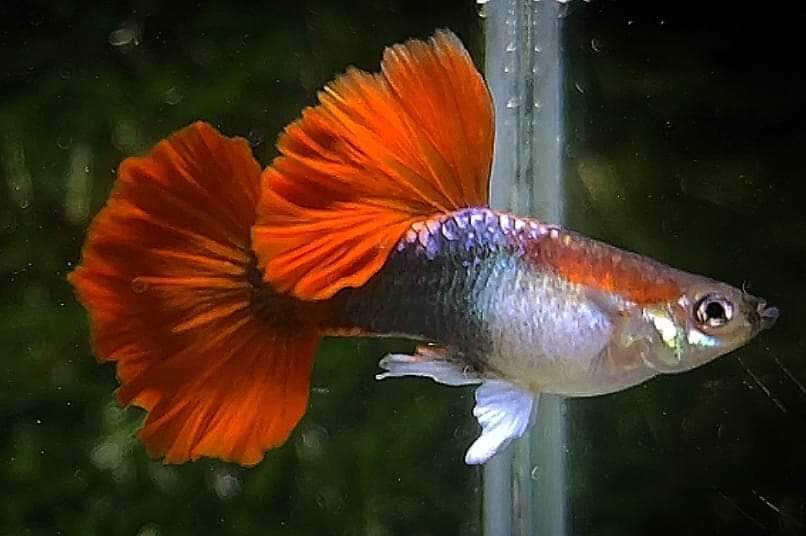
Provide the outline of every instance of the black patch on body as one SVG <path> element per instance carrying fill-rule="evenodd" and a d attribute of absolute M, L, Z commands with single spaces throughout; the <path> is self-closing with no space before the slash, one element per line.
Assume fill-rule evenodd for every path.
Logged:
<path fill-rule="evenodd" d="M 524 240 L 536 232 L 535 228 L 516 229 L 512 226 L 503 226 L 499 214 L 487 209 L 468 209 L 429 222 L 427 229 L 422 226 L 402 238 L 382 269 L 362 287 L 341 290 L 332 300 L 338 315 L 348 325 L 358 327 L 371 333 L 410 336 L 447 346 L 452 352 L 462 354 L 469 363 L 479 363 L 491 350 L 489 319 L 494 312 L 496 288 L 508 277 L 514 277 L 521 266 Z"/>

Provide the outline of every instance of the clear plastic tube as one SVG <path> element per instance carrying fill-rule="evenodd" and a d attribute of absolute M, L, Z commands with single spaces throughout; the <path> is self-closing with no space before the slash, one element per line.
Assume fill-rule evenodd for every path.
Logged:
<path fill-rule="evenodd" d="M 496 137 L 492 181 L 492 206 L 554 223 L 564 223 L 563 149 L 565 134 L 563 103 L 563 67 L 562 28 L 566 4 L 558 0 L 493 0 L 482 5 L 482 14 L 486 19 L 486 78 L 493 94 L 496 116 Z M 484 534 L 489 535 L 561 535 L 566 533 L 565 499 L 565 405 L 559 397 L 542 395 L 536 411 L 535 423 L 530 432 L 505 452 L 486 465 L 484 473 Z"/>

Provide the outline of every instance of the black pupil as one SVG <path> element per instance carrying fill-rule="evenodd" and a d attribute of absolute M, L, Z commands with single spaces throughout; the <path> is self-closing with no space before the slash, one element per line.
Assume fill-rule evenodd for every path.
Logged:
<path fill-rule="evenodd" d="M 706 305 L 705 312 L 708 319 L 714 319 L 725 320 L 725 310 L 722 304 L 716 301 L 712 301 Z"/>

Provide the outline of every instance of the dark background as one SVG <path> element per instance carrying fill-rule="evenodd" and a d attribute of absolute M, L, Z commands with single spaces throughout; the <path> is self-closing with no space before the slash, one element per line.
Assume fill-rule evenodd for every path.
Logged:
<path fill-rule="evenodd" d="M 129 2 L 116 5 L 37 2 L 0 4 L 0 530 L 0 534 L 477 534 L 480 515 L 480 471 L 463 465 L 462 456 L 476 429 L 468 414 L 470 390 L 451 389 L 425 381 L 374 382 L 377 359 L 396 344 L 362 340 L 331 341 L 322 348 L 314 373 L 310 410 L 286 446 L 271 452 L 257 468 L 247 470 L 210 460 L 173 467 L 149 460 L 133 435 L 143 414 L 113 405 L 114 370 L 95 365 L 88 343 L 86 319 L 63 278 L 77 260 L 87 223 L 108 196 L 117 163 L 198 118 L 213 122 L 227 134 L 248 136 L 261 163 L 270 161 L 277 132 L 315 98 L 316 90 L 350 64 L 375 70 L 384 46 L 446 26 L 460 34 L 481 64 L 482 24 L 472 0 L 382 0 L 345 2 L 309 1 L 262 3 Z M 569 402 L 569 517 L 573 534 L 806 534 L 806 341 L 806 219 L 803 194 L 803 18 L 796 4 L 721 5 L 663 2 L 572 0 L 565 15 L 568 128 L 567 160 L 571 227 L 675 265 L 739 285 L 743 283 L 784 310 L 780 323 L 742 350 L 692 373 L 662 378 L 618 395 Z"/>
<path fill-rule="evenodd" d="M 740 350 L 693 372 L 660 378 L 615 396 L 569 402 L 570 515 L 574 534 L 617 535 L 667 534 L 806 535 L 806 216 L 804 212 L 804 161 L 803 16 L 801 9 L 776 3 L 593 2 L 573 3 L 565 21 L 568 127 L 567 163 L 571 207 L 570 226 L 686 270 L 701 273 L 746 288 L 783 309 L 779 324 Z"/>

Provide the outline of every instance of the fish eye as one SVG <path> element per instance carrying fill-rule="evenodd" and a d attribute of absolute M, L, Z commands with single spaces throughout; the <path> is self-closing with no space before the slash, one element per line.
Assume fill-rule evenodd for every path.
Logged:
<path fill-rule="evenodd" d="M 694 315 L 698 323 L 710 327 L 718 327 L 724 325 L 732 319 L 733 315 L 733 304 L 723 296 L 709 294 L 700 299 L 695 306 L 694 311 Z"/>

